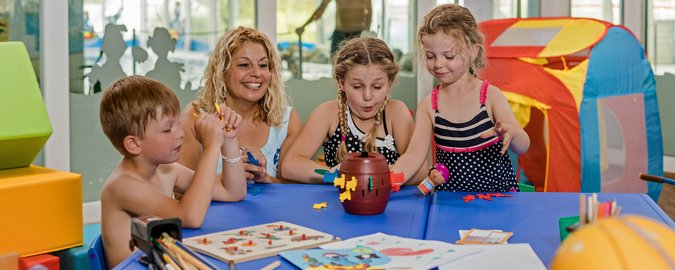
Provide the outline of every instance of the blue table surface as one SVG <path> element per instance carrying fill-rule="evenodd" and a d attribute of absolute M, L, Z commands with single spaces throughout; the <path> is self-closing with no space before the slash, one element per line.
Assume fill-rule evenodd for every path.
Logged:
<path fill-rule="evenodd" d="M 499 197 L 490 201 L 478 199 L 465 203 L 462 197 L 470 193 L 435 192 L 433 196 L 430 207 L 426 229 L 425 239 L 442 241 L 452 243 L 459 239 L 458 230 L 463 229 L 499 229 L 505 231 L 514 232 L 508 243 L 529 243 L 537 255 L 545 265 L 549 265 L 560 243 L 558 219 L 562 217 L 579 215 L 579 193 L 543 193 L 533 192 L 509 193 L 513 198 Z M 638 214 L 661 222 L 675 229 L 674 221 L 645 194 L 598 194 L 599 201 L 608 201 L 615 198 L 618 205 L 622 206 L 621 214 Z"/>
<path fill-rule="evenodd" d="M 416 187 L 403 187 L 400 192 L 392 192 L 390 200 L 383 214 L 365 216 L 349 214 L 345 212 L 343 207 L 339 200 L 338 190 L 334 186 L 322 185 L 282 184 L 262 185 L 249 185 L 249 192 L 245 200 L 241 202 L 232 203 L 212 202 L 202 227 L 198 229 L 183 229 L 183 238 L 279 221 L 284 221 L 314 229 L 345 239 L 380 232 L 405 237 L 423 239 L 428 212 L 429 196 L 422 196 Z M 279 269 L 294 269 L 296 268 L 278 255 L 266 258 L 237 264 L 236 269 L 259 269 L 277 260 L 281 261 L 282 265 Z M 138 250 L 114 269 L 146 269 L 138 260 L 142 253 Z M 209 258 L 212 263 L 222 269 L 229 269 L 226 264 L 218 260 Z M 327 207 L 320 210 L 313 210 L 313 203 L 327 202 Z M 253 196 L 250 192 L 254 189 L 259 189 L 259 193 Z"/>

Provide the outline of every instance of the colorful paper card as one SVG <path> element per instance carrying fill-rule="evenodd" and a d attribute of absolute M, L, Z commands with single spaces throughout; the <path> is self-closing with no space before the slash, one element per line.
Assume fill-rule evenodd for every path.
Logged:
<path fill-rule="evenodd" d="M 321 248 L 330 250 L 339 249 L 353 249 L 361 246 L 373 249 L 384 255 L 389 257 L 391 261 L 382 265 L 377 266 L 378 269 L 427 269 L 436 267 L 475 253 L 480 252 L 480 249 L 455 245 L 439 241 L 422 240 L 407 238 L 379 233 L 375 233 L 338 242 L 322 245 Z"/>
<path fill-rule="evenodd" d="M 281 221 L 270 223 L 198 236 L 184 239 L 183 244 L 197 251 L 208 255 L 228 263 L 239 263 L 276 255 L 281 251 L 297 249 L 309 249 L 335 240 L 332 235 L 287 222 Z"/>
<path fill-rule="evenodd" d="M 439 270 L 462 270 L 483 269 L 487 270 L 492 269 L 506 269 L 529 270 L 546 270 L 545 266 L 532 249 L 528 243 L 517 243 L 519 244 L 497 245 L 485 245 L 463 246 L 464 247 L 476 247 L 483 251 L 438 267 Z"/>
<path fill-rule="evenodd" d="M 486 230 L 472 229 L 460 239 L 455 243 L 460 244 L 501 244 L 505 242 L 512 236 L 512 232 L 505 232 L 494 230 Z"/>
<path fill-rule="evenodd" d="M 319 249 L 301 250 L 285 251 L 280 253 L 281 256 L 292 263 L 297 267 L 301 269 L 369 269 L 375 268 L 379 269 L 383 265 L 387 264 L 392 261 L 389 257 L 372 248 L 365 246 L 357 246 L 351 249 Z"/>

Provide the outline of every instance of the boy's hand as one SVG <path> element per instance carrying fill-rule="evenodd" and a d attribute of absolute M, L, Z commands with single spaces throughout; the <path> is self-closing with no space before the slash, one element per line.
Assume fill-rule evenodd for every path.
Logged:
<path fill-rule="evenodd" d="M 273 183 L 266 171 L 267 162 L 266 158 L 260 149 L 251 148 L 247 147 L 242 147 L 242 159 L 244 166 L 247 181 L 248 180 L 252 180 L 256 182 L 263 183 Z M 249 153 L 258 161 L 258 165 L 251 164 L 247 153 Z"/>
<path fill-rule="evenodd" d="M 209 114 L 205 112 L 200 110 L 198 115 L 194 123 L 193 128 L 193 132 L 196 139 L 206 148 L 209 146 L 220 146 L 223 142 L 223 138 L 222 134 L 225 127 L 224 123 L 222 122 L 216 114 Z"/>
<path fill-rule="evenodd" d="M 495 125 L 492 129 L 487 130 L 480 134 L 480 138 L 488 138 L 496 136 L 502 137 L 503 145 L 501 152 L 502 156 L 506 152 L 514 135 L 513 132 L 513 128 L 508 124 L 503 124 L 499 119 L 495 119 Z"/>
<path fill-rule="evenodd" d="M 235 138 L 237 134 L 238 128 L 242 120 L 241 116 L 229 107 L 224 104 L 216 104 L 217 112 L 216 112 L 224 124 L 224 130 L 223 137 L 226 139 L 231 139 Z"/>

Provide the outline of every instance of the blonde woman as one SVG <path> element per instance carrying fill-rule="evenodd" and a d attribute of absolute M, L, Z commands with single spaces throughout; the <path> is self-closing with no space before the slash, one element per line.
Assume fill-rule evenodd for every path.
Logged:
<path fill-rule="evenodd" d="M 277 168 L 283 153 L 301 128 L 301 120 L 297 111 L 288 105 L 288 100 L 281 77 L 280 57 L 278 52 L 266 35 L 252 28 L 239 27 L 224 34 L 218 42 L 210 58 L 203 78 L 205 85 L 198 95 L 197 99 L 184 109 L 181 115 L 181 125 L 186 131 L 183 149 L 179 162 L 190 168 L 194 167 L 202 147 L 189 130 L 195 120 L 194 113 L 201 110 L 211 113 L 218 111 L 216 104 L 224 104 L 241 115 L 243 119 L 238 129 L 241 156 L 235 158 L 222 156 L 222 161 L 230 163 L 243 161 L 247 179 L 257 182 L 271 183 L 280 181 L 277 177 Z M 258 164 L 248 158 L 252 155 Z"/>

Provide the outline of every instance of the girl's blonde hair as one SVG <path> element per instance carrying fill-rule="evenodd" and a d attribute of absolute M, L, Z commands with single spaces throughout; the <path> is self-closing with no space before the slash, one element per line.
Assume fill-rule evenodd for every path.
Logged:
<path fill-rule="evenodd" d="M 197 100 L 192 104 L 203 109 L 207 112 L 212 113 L 215 111 L 215 103 L 222 103 L 227 101 L 230 95 L 225 82 L 225 76 L 232 64 L 232 55 L 242 48 L 246 42 L 252 42 L 260 44 L 266 49 L 270 72 L 270 78 L 269 87 L 263 98 L 257 103 L 258 109 L 254 115 L 254 119 L 262 121 L 271 126 L 278 127 L 282 124 L 284 110 L 288 103 L 288 98 L 284 88 L 281 76 L 281 60 L 278 52 L 266 35 L 254 29 L 240 26 L 222 35 L 210 57 L 208 63 L 203 79 L 205 86 L 200 92 Z"/>
<path fill-rule="evenodd" d="M 374 64 L 380 66 L 383 71 L 387 74 L 388 82 L 392 85 L 399 70 L 399 65 L 395 62 L 393 54 L 385 42 L 376 38 L 355 38 L 344 42 L 334 57 L 334 78 L 338 81 L 340 85 L 344 85 L 344 82 L 347 72 L 357 65 L 365 65 Z M 336 159 L 338 163 L 342 161 L 346 152 L 346 139 L 348 128 L 346 110 L 348 109 L 346 95 L 343 89 L 339 87 L 338 92 L 339 122 L 342 139 L 338 149 Z M 366 134 L 364 141 L 364 150 L 371 152 L 375 150 L 376 128 L 381 124 L 383 112 L 390 97 L 387 97 L 380 108 L 376 116 L 375 123 L 371 129 Z"/>
<path fill-rule="evenodd" d="M 424 16 L 417 33 L 418 52 L 420 56 L 424 55 L 422 43 L 422 37 L 426 35 L 433 35 L 439 33 L 443 33 L 453 37 L 461 42 L 463 51 L 467 51 L 474 46 L 478 46 L 479 49 L 475 59 L 470 63 L 469 71 L 474 77 L 479 70 L 485 67 L 486 63 L 484 41 L 484 36 L 479 30 L 475 19 L 471 13 L 467 8 L 453 4 L 444 4 L 436 7 Z"/>

